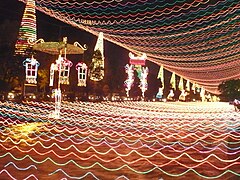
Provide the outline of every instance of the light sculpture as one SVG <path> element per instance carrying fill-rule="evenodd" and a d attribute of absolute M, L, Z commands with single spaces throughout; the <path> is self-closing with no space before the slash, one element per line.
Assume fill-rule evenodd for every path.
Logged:
<path fill-rule="evenodd" d="M 134 79 L 134 66 L 132 65 L 128 65 L 128 63 L 125 67 L 125 71 L 127 74 L 127 78 L 124 83 L 126 87 L 126 89 L 125 87 L 127 97 L 129 97 L 129 90 L 130 92 L 132 85 L 133 87 Z"/>
<path fill-rule="evenodd" d="M 178 89 L 181 91 L 185 89 L 184 88 L 183 77 L 181 75 L 180 80 L 178 85 Z"/>
<path fill-rule="evenodd" d="M 90 66 L 90 79 L 94 81 L 99 81 L 103 79 L 104 77 L 104 51 L 103 38 L 103 34 L 104 33 L 100 32 L 94 49 L 94 52 L 91 65 Z"/>
<path fill-rule="evenodd" d="M 31 46 L 28 42 L 28 39 L 32 39 L 34 42 L 37 38 L 36 20 L 35 9 L 35 0 L 27 0 L 26 5 L 22 19 L 16 44 L 15 45 L 15 55 L 20 55 L 25 56 L 29 54 L 26 51 L 28 47 L 32 47 Z"/>
<path fill-rule="evenodd" d="M 239 39 L 239 0 L 226 0 L 216 1 L 212 0 L 202 1 L 198 0 L 188 1 L 172 1 L 169 3 L 160 3 L 160 1 L 118 1 L 119 3 L 115 1 L 92 1 L 38 0 L 35 7 L 40 11 L 48 15 L 72 26 L 96 35 L 100 32 L 104 32 L 104 39 L 116 44 L 130 51 L 143 52 L 148 55 L 148 60 L 159 65 L 163 65 L 168 71 L 173 72 L 202 86 L 208 91 L 215 94 L 219 94 L 218 85 L 224 81 L 240 78 Z M 28 0 L 18 0 L 26 4 Z"/>
<path fill-rule="evenodd" d="M 129 54 L 130 60 L 130 64 L 139 65 L 145 65 L 145 62 L 147 57 L 145 53 L 142 54 L 142 56 L 134 56 L 134 54 L 130 52 Z"/>
<path fill-rule="evenodd" d="M 65 58 L 62 62 L 61 66 L 59 67 L 61 67 L 60 72 L 60 78 L 59 80 L 61 84 L 67 84 L 67 85 L 69 84 L 69 80 L 70 68 L 71 68 L 73 64 L 70 60 L 66 59 Z"/>
<path fill-rule="evenodd" d="M 140 81 L 140 85 L 139 86 L 142 92 L 142 97 L 145 97 L 145 92 L 148 88 L 147 78 L 149 70 L 148 67 L 142 67 Z"/>
<path fill-rule="evenodd" d="M 148 87 L 147 78 L 148 73 L 149 71 L 147 67 L 145 68 L 141 66 L 146 64 L 145 63 L 147 57 L 145 53 L 144 53 L 140 56 L 136 56 L 132 53 L 130 51 L 129 56 L 130 60 L 129 61 L 130 65 L 127 64 L 125 67 L 126 72 L 128 75 L 126 82 L 125 80 L 126 90 L 125 88 L 126 92 L 128 98 L 129 96 L 129 92 L 132 86 L 133 86 L 134 78 L 134 71 L 135 69 L 138 75 L 139 80 L 140 78 L 140 82 L 139 86 L 142 92 L 142 97 L 146 96 L 144 94 Z"/>
<path fill-rule="evenodd" d="M 158 73 L 157 79 L 160 79 L 162 86 L 162 91 L 164 88 L 164 70 L 163 65 L 161 65 Z"/>
<path fill-rule="evenodd" d="M 82 62 L 79 62 L 76 66 L 77 73 L 78 79 L 78 84 L 76 85 L 80 86 L 84 86 L 86 87 L 87 78 L 87 74 L 88 68 L 86 64 Z"/>
<path fill-rule="evenodd" d="M 205 100 L 205 90 L 202 86 L 200 93 L 200 96 L 202 100 L 203 103 Z"/>
<path fill-rule="evenodd" d="M 186 85 L 186 91 L 190 91 L 190 82 L 191 81 L 187 80 Z"/>
<path fill-rule="evenodd" d="M 176 77 L 175 72 L 172 72 L 172 75 L 170 81 L 171 86 L 175 91 L 176 89 Z"/>
<path fill-rule="evenodd" d="M 54 84 L 54 77 L 55 71 L 58 71 L 57 87 L 53 91 L 54 96 L 55 100 L 55 108 L 54 112 L 50 114 L 50 118 L 51 117 L 58 119 L 60 118 L 61 100 L 61 89 L 60 85 L 63 84 L 69 84 L 69 79 L 70 67 L 74 64 L 66 58 L 67 53 L 68 54 L 82 54 L 86 50 L 86 46 L 82 47 L 78 42 L 76 42 L 72 45 L 67 43 L 67 37 L 64 37 L 62 42 L 46 42 L 42 39 L 39 40 L 34 42 L 35 41 L 28 40 L 31 45 L 33 45 L 33 49 L 36 50 L 49 53 L 52 54 L 58 54 L 58 58 L 55 62 L 51 64 L 50 71 L 50 81 L 49 86 L 53 86 Z M 37 45 L 37 42 L 41 42 L 39 43 Z"/>
<path fill-rule="evenodd" d="M 37 77 L 38 68 L 40 64 L 33 56 L 30 58 L 26 58 L 23 63 L 23 66 L 25 66 L 26 82 L 30 84 L 37 84 L 37 79 L 36 81 Z"/>

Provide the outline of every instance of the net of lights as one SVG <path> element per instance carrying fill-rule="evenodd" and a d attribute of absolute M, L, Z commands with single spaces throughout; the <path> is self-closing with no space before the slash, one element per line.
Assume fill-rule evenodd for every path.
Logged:
<path fill-rule="evenodd" d="M 79 102 L 69 103 L 65 101 L 62 105 L 62 118 L 57 120 L 48 117 L 48 111 L 54 108 L 54 103 L 26 102 L 19 104 L 8 102 L 0 102 L 0 144 L 1 148 L 0 159 L 3 167 L 0 173 L 2 177 L 19 178 L 23 179 L 32 177 L 38 179 L 46 166 L 52 167 L 44 170 L 49 178 L 59 177 L 66 178 L 76 178 L 80 179 L 90 176 L 100 180 L 103 172 L 114 178 L 124 177 L 128 179 L 141 176 L 142 178 L 151 177 L 199 177 L 210 179 L 226 178 L 234 176 L 239 177 L 240 173 L 239 169 L 240 135 L 238 130 L 240 114 L 233 111 L 232 107 L 224 103 L 210 103 L 203 103 L 199 104 L 191 103 L 187 105 L 182 103 L 153 103 L 124 101 L 126 102 L 109 102 L 103 103 Z M 118 107 L 118 111 L 113 110 Z"/>
<path fill-rule="evenodd" d="M 57 2 L 50 0 L 36 0 L 36 9 L 55 18 L 96 35 L 100 32 L 103 32 L 106 40 L 113 42 L 133 52 L 143 52 L 147 54 L 149 60 L 165 67 L 166 69 L 202 86 L 208 91 L 214 93 L 218 93 L 217 88 L 218 84 L 229 79 L 239 78 L 240 74 L 238 70 L 240 68 L 239 49 L 239 0 L 219 1 L 195 1 L 179 0 L 170 2 L 165 0 L 157 1 L 140 0 L 134 1 L 121 1 L 117 3 L 113 1 L 76 2 L 72 3 L 61 0 Z M 18 0 L 25 3 L 27 0 Z"/>

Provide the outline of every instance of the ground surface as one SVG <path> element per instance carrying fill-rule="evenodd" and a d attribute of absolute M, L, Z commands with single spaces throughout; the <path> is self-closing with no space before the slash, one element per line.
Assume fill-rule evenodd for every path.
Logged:
<path fill-rule="evenodd" d="M 144 179 L 225 179 L 240 179 L 240 113 L 234 111 L 234 107 L 226 103 L 187 103 L 173 102 L 169 103 L 159 102 L 113 102 L 93 103 L 89 102 L 67 103 L 62 104 L 60 120 L 48 117 L 54 109 L 54 104 L 29 102 L 18 104 L 10 102 L 0 102 L 0 179 L 100 179 L 104 180 L 121 179 L 139 180 Z"/>

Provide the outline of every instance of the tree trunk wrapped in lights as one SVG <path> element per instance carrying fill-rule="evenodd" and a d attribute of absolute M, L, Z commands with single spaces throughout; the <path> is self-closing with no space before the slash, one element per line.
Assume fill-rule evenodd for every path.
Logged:
<path fill-rule="evenodd" d="M 132 85 L 133 87 L 134 79 L 134 69 L 133 65 L 128 65 L 128 63 L 125 67 L 125 71 L 127 74 L 128 75 L 126 80 L 125 80 L 124 84 L 126 88 L 125 87 L 127 97 L 129 97 L 129 90 L 130 92 Z"/>
<path fill-rule="evenodd" d="M 141 70 L 140 85 L 139 86 L 142 92 L 142 97 L 145 97 L 145 92 L 148 88 L 147 78 L 149 70 L 148 67 L 142 67 Z"/>
<path fill-rule="evenodd" d="M 129 59 L 130 67 L 128 64 L 125 66 L 126 72 L 128 75 L 128 77 L 126 81 L 125 80 L 126 92 L 127 96 L 129 96 L 129 92 L 133 84 L 134 80 L 134 70 L 136 70 L 138 78 L 139 78 L 140 82 L 139 86 L 142 92 L 142 97 L 146 96 L 145 95 L 145 92 L 147 89 L 148 88 L 147 77 L 149 71 L 147 67 L 145 68 L 141 66 L 144 65 L 145 65 L 145 61 L 147 57 L 145 53 L 144 53 L 140 56 L 136 56 L 132 53 L 130 51 L 129 55 L 130 61 Z"/>

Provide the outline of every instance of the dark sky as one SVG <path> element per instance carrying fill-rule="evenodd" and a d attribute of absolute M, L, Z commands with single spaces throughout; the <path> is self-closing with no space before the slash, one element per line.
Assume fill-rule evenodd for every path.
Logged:
<path fill-rule="evenodd" d="M 66 24 L 44 14 L 38 11 L 36 12 L 37 24 L 37 34 L 38 38 L 42 38 L 46 41 L 61 41 L 63 37 L 67 36 L 69 44 L 77 41 L 81 44 L 86 44 L 88 47 L 87 53 L 85 53 L 85 56 L 90 55 L 92 53 L 97 40 L 97 37 L 89 33 Z M 124 88 L 123 85 L 125 78 L 126 80 L 126 75 L 124 70 L 124 66 L 130 61 L 128 55 L 129 51 L 110 42 L 104 40 L 104 51 L 106 67 L 111 69 L 110 71 L 116 76 L 117 74 L 118 78 L 114 80 L 118 82 L 119 86 L 123 86 L 119 88 Z M 16 21 L 20 26 L 20 24 L 25 6 L 26 5 L 16 0 L 5 0 L 1 1 L 0 12 L 0 24 L 4 23 L 4 20 Z M 158 80 L 156 79 L 159 67 L 155 64 L 151 62 L 147 61 L 145 66 L 149 67 L 149 77 L 148 75 L 149 83 L 149 87 L 153 92 L 157 91 L 159 84 Z M 17 32 L 19 27 L 16 26 Z M 80 59 L 85 57 L 79 57 Z"/>

